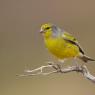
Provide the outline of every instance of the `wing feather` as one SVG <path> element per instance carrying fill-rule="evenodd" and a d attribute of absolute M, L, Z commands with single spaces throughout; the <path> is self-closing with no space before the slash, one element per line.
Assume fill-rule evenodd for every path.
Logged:
<path fill-rule="evenodd" d="M 84 55 L 85 54 L 83 50 L 78 43 L 77 39 L 70 34 L 66 32 L 64 32 L 63 36 L 62 36 L 64 40 L 72 44 L 76 45 L 79 49 L 80 52 Z"/>

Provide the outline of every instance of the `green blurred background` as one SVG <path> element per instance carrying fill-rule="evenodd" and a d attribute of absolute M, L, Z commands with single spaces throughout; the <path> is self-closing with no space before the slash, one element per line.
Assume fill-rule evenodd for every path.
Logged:
<path fill-rule="evenodd" d="M 28 69 L 33 68 L 34 68 L 38 67 L 42 65 L 46 65 L 45 61 L 51 60 L 50 55 L 45 48 L 44 45 L 42 37 L 39 32 L 41 24 L 49 22 L 51 22 L 63 28 L 70 33 L 71 33 L 76 36 L 84 49 L 87 55 L 91 56 L 91 57 L 95 58 L 95 5 L 95 1 L 93 0 L 0 0 L 0 95 L 94 95 L 95 93 L 95 84 L 86 79 L 80 74 L 76 73 L 60 74 L 55 74 L 47 76 L 22 77 L 21 78 L 16 76 L 16 74 L 24 73 L 23 72 L 26 65 Z M 95 64 L 93 61 L 91 64 L 87 64 L 88 67 L 92 74 L 95 75 Z M 66 62 L 69 64 L 70 66 L 70 62 Z"/>

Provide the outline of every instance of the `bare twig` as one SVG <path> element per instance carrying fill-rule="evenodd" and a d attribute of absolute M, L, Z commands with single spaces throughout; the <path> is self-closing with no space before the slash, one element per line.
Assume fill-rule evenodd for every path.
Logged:
<path fill-rule="evenodd" d="M 59 64 L 56 64 L 49 62 L 49 65 L 39 67 L 35 69 L 31 70 L 27 70 L 23 71 L 25 72 L 25 74 L 19 75 L 17 76 L 29 76 L 42 75 L 47 75 L 55 73 L 66 73 L 74 71 L 74 72 L 78 72 L 82 73 L 84 77 L 95 83 L 95 77 L 92 75 L 91 75 L 89 71 L 85 65 L 83 66 L 71 66 L 66 68 L 62 68 Z M 43 70 L 47 68 L 49 68 L 53 71 L 47 72 L 46 72 Z"/>

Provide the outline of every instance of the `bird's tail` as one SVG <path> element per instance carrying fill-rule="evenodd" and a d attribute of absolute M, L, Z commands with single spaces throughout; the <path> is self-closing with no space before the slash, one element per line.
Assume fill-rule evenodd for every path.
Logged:
<path fill-rule="evenodd" d="M 80 59 L 86 63 L 90 61 L 95 61 L 95 59 L 93 59 L 85 55 L 83 55 L 79 57 Z"/>

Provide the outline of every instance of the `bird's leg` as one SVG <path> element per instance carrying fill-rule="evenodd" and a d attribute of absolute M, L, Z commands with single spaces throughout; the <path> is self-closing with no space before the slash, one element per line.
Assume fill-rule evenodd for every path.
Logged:
<path fill-rule="evenodd" d="M 63 65 L 65 60 L 60 60 L 59 58 L 58 62 L 57 64 L 56 62 L 57 70 L 61 72 L 62 70 L 61 71 L 62 65 Z"/>
<path fill-rule="evenodd" d="M 59 64 L 57 64 L 57 70 L 58 72 L 62 72 L 62 66 Z"/>
<path fill-rule="evenodd" d="M 52 62 L 48 62 L 48 64 L 52 66 L 57 72 L 61 72 L 61 64 L 57 63 L 56 64 Z"/>
<path fill-rule="evenodd" d="M 56 64 L 51 66 L 58 72 L 62 72 L 62 69 L 60 68 L 62 68 L 60 64 Z"/>
<path fill-rule="evenodd" d="M 76 59 L 78 58 L 76 56 L 74 59 L 74 63 L 76 67 L 76 69 L 79 69 L 79 65 Z"/>
<path fill-rule="evenodd" d="M 74 57 L 74 63 L 77 67 L 78 65 L 78 63 L 76 59 L 78 58 Z"/>

